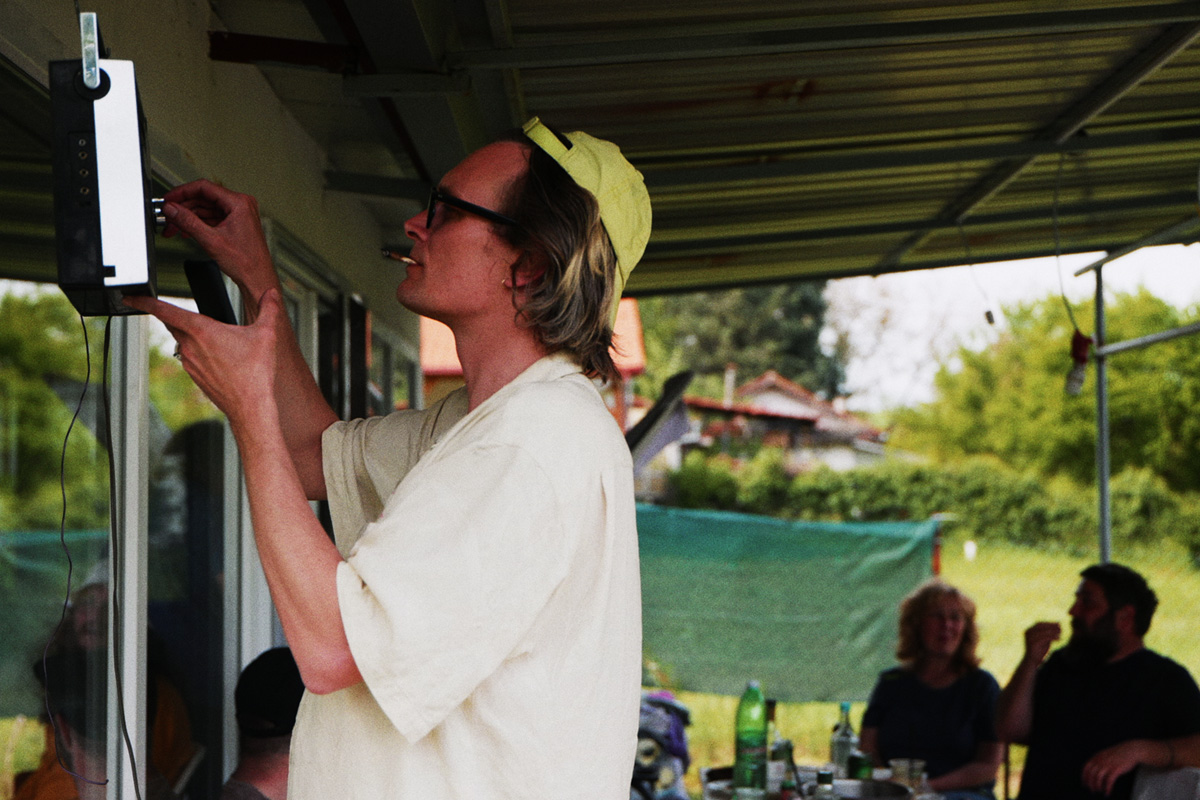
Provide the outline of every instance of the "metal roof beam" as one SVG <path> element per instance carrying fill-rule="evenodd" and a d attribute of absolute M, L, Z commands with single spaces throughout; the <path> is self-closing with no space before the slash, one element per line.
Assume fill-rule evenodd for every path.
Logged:
<path fill-rule="evenodd" d="M 413 71 L 408 73 L 400 74 L 349 76 L 343 79 L 343 89 L 346 95 L 355 97 L 394 98 L 403 98 L 414 99 L 430 95 L 445 94 L 465 94 L 472 88 L 469 76 L 463 73 L 443 74 Z"/>
<path fill-rule="evenodd" d="M 767 180 L 792 177 L 837 174 L 981 161 L 1022 159 L 1031 161 L 1039 156 L 1135 148 L 1172 143 L 1200 141 L 1200 125 L 1193 124 L 1073 138 L 1066 142 L 1039 139 L 1022 141 L 869 151 L 850 150 L 834 155 L 784 158 L 773 154 L 770 160 L 745 163 L 662 169 L 643 168 L 647 185 L 656 188 Z"/>
<path fill-rule="evenodd" d="M 684 251 L 703 250 L 707 252 L 751 249 L 805 241 L 843 239 L 914 232 L 924 237 L 939 231 L 957 229 L 958 224 L 950 220 L 931 221 L 923 218 L 886 222 L 768 233 L 718 236 L 675 234 L 681 237 L 673 239 L 671 229 L 658 228 L 646 249 L 647 257 L 668 257 Z M 1195 200 L 1195 192 L 1183 191 L 1156 195 L 1072 204 L 1059 209 L 1059 218 L 1119 213 L 1150 208 L 1177 208 Z M 1045 220 L 1049 212 L 1044 206 L 976 216 L 971 219 L 971 224 L 980 227 L 1018 224 Z"/>
<path fill-rule="evenodd" d="M 1159 26 L 1200 20 L 1200 6 L 1192 1 L 1148 6 L 1007 14 L 901 22 L 813 27 L 811 19 L 762 19 L 757 26 L 715 33 L 711 26 L 672 27 L 672 36 L 655 36 L 653 28 L 636 38 L 602 42 L 573 42 L 569 44 L 457 51 L 446 54 L 450 68 L 525 69 L 721 58 L 890 46 L 910 46 L 942 42 L 1067 33 L 1118 28 Z"/>
<path fill-rule="evenodd" d="M 1192 43 L 1200 34 L 1200 24 L 1173 25 L 1075 103 L 1034 137 L 1035 141 L 1063 142 Z M 998 167 L 957 198 L 946 205 L 938 215 L 938 222 L 950 221 L 958 225 L 977 208 L 993 197 L 1032 164 L 1034 157 L 1030 156 Z M 908 252 L 920 246 L 926 234 L 916 233 L 881 259 L 880 266 L 886 268 L 899 263 Z"/>
<path fill-rule="evenodd" d="M 245 34 L 215 30 L 209 32 L 209 56 L 211 60 L 224 62 L 263 65 L 273 65 L 315 69 L 335 73 L 350 73 L 358 70 L 358 53 L 350 46 L 277 37 Z"/>
<path fill-rule="evenodd" d="M 656 189 L 757 181 L 970 162 L 1134 148 L 1176 143 L 1200 142 L 1200 125 L 1179 126 L 1076 138 L 1065 144 L 1043 141 L 1027 141 L 871 152 L 848 151 L 844 154 L 762 162 L 644 170 L 647 186 Z M 420 200 L 429 187 L 428 182 L 336 171 L 326 172 L 328 189 L 360 194 Z"/>
<path fill-rule="evenodd" d="M 928 258 L 883 269 L 866 265 L 830 268 L 824 261 L 797 262 L 794 252 L 781 251 L 776 259 L 755 261 L 751 264 L 732 264 L 724 259 L 709 263 L 699 262 L 687 267 L 683 258 L 676 264 L 649 261 L 633 272 L 624 296 L 637 297 L 699 291 L 713 291 L 719 289 L 865 276 L 962 266 L 963 258 Z M 991 263 L 1043 258 L 1048 255 L 1043 247 L 1024 250 L 1011 250 L 998 255 L 979 258 L 973 263 Z M 1065 251 L 1063 255 L 1119 248 L 1125 243 L 1099 243 L 1084 250 L 1078 248 Z M 803 268 L 811 263 L 812 269 Z"/>
<path fill-rule="evenodd" d="M 1194 240 L 1196 234 L 1191 230 L 1200 224 L 1200 219 L 1194 214 L 1190 214 L 1183 219 L 1109 253 L 1102 258 L 1076 271 L 1074 275 L 1078 277 L 1095 270 L 1104 265 L 1144 247 L 1162 244 L 1168 242 L 1177 242 L 1187 238 L 1184 234 L 1190 234 Z"/>

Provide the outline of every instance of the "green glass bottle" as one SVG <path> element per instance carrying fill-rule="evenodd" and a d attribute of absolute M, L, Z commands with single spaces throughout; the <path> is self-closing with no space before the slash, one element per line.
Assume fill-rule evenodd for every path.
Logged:
<path fill-rule="evenodd" d="M 733 775 L 734 797 L 738 800 L 759 800 L 765 796 L 766 790 L 768 718 L 766 701 L 758 681 L 750 680 L 738 704 L 735 728 L 735 761 Z"/>

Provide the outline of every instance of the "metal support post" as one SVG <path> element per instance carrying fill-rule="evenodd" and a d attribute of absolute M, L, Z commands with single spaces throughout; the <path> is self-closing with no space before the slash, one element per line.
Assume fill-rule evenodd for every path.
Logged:
<path fill-rule="evenodd" d="M 111 399 L 115 514 L 113 574 L 118 592 L 109 654 L 115 668 L 114 691 L 109 691 L 108 775 L 115 778 L 108 783 L 108 800 L 130 800 L 145 796 L 146 761 L 148 729 L 146 701 L 148 477 L 148 318 L 141 316 L 120 316 L 113 318 L 113 343 L 110 387 Z"/>
<path fill-rule="evenodd" d="M 1097 368 L 1097 416 L 1096 461 L 1099 514 L 1099 559 L 1103 564 L 1111 560 L 1111 507 L 1109 491 L 1110 467 L 1110 447 L 1106 356 L 1103 351 L 1106 337 L 1103 289 L 1102 267 L 1098 265 L 1095 269 L 1096 288 L 1095 293 L 1095 348 L 1094 356 Z"/>

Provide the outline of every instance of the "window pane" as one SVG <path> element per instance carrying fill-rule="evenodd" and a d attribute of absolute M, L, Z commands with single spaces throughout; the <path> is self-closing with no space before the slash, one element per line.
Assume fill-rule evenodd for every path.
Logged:
<path fill-rule="evenodd" d="M 21 742 L 12 771 L 25 774 L 26 790 L 58 784 L 73 793 L 73 778 L 58 766 L 49 722 L 72 729 L 74 745 L 58 755 L 81 776 L 103 781 L 106 757 L 108 582 L 108 474 L 100 385 L 103 320 L 87 319 L 91 358 L 91 385 L 83 396 L 89 361 L 80 318 L 56 286 L 0 280 L 0 603 L 5 610 L 0 620 L 0 717 L 8 730 L 19 729 Z M 47 714 L 42 685 L 47 685 L 51 714 Z"/>
<path fill-rule="evenodd" d="M 91 385 L 74 426 L 70 424 L 82 391 L 88 367 L 79 317 L 55 286 L 0 282 L 0 602 L 7 611 L 0 620 L 0 733 L 18 732 L 13 771 L 22 774 L 18 797 L 75 796 L 77 780 L 59 766 L 58 755 L 85 779 L 104 781 L 107 747 L 118 746 L 115 732 L 106 725 L 111 682 L 106 665 L 109 616 L 108 551 L 108 468 L 100 381 L 104 318 L 87 319 L 91 356 Z M 147 697 L 149 757 L 138 756 L 137 764 L 150 786 L 180 784 L 198 753 L 206 752 L 189 785 L 193 796 L 215 796 L 221 781 L 224 634 L 222 614 L 224 428 L 220 414 L 201 394 L 172 355 L 174 343 L 158 322 L 151 322 L 150 384 Z M 84 734 L 57 755 L 38 678 L 47 675 L 54 722 Z M 71 573 L 70 601 L 64 612 L 68 569 Z M 59 533 L 66 491 L 65 532 Z M 68 427 L 73 427 L 65 451 L 62 443 Z M 59 463 L 65 464 L 65 479 L 60 482 Z"/>
<path fill-rule="evenodd" d="M 196 753 L 204 753 L 188 785 L 192 797 L 213 797 L 219 792 L 223 697 L 223 650 L 225 642 L 223 619 L 224 507 L 224 425 L 221 413 L 206 399 L 173 356 L 174 341 L 158 321 L 150 319 L 149 387 L 150 405 L 148 552 L 148 651 L 149 687 L 156 693 L 150 730 L 151 763 L 158 777 L 173 785 L 180 783 Z M 171 298 L 170 302 L 193 308 L 189 301 Z"/>
<path fill-rule="evenodd" d="M 391 356 L 390 347 L 379 336 L 372 336 L 368 342 L 367 359 L 368 371 L 367 416 L 381 416 L 390 413 L 392 400 L 390 379 L 391 365 Z"/>

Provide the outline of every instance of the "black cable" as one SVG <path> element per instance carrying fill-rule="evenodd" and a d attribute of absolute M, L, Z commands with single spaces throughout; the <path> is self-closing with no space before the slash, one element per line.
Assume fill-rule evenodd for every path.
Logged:
<path fill-rule="evenodd" d="M 64 437 L 60 460 L 60 490 L 61 496 L 60 543 L 66 557 L 68 567 L 64 599 L 60 618 L 43 650 L 42 665 L 43 698 L 47 716 L 54 733 L 56 756 L 60 767 L 70 775 L 92 785 L 106 785 L 107 781 L 95 781 L 76 773 L 66 766 L 62 752 L 57 743 L 60 739 L 57 723 L 51 706 L 48 671 L 48 660 L 50 647 L 57 640 L 66 619 L 70 603 L 73 572 L 73 560 L 65 538 L 65 531 L 67 511 L 67 501 L 65 483 L 65 466 L 69 440 L 74 426 L 80 415 L 90 383 L 91 363 L 86 321 L 81 313 L 80 318 L 84 344 L 86 367 L 84 384 L 75 410 Z"/>
<path fill-rule="evenodd" d="M 972 278 L 984 299 L 985 303 L 985 318 L 989 325 L 994 325 L 994 315 L 991 309 L 991 300 L 983 286 L 979 280 L 975 270 L 975 263 L 970 246 L 969 240 L 966 234 L 961 220 L 957 222 L 957 227 L 962 243 L 964 249 L 969 271 Z"/>
<path fill-rule="evenodd" d="M 1055 182 L 1052 207 L 1053 232 L 1056 264 L 1060 286 L 1060 295 L 1069 317 L 1074 330 L 1079 331 L 1079 327 L 1074 315 L 1073 310 L 1066 296 L 1060 260 L 1061 256 L 1061 247 L 1059 221 L 1059 198 L 1065 157 L 1065 153 L 1060 153 Z"/>
<path fill-rule="evenodd" d="M 110 559 L 113 566 L 110 607 L 112 612 L 110 618 L 115 621 L 124 618 L 120 613 L 121 570 L 118 566 L 121 562 L 120 538 L 117 533 L 116 463 L 113 449 L 112 418 L 109 392 L 108 371 L 111 323 L 114 317 L 108 316 L 104 331 L 102 381 L 102 397 L 104 409 L 106 446 L 109 468 Z M 114 626 L 110 626 L 113 645 L 113 667 L 116 690 L 118 717 L 119 725 L 129 758 L 135 796 L 138 800 L 142 800 L 137 775 L 137 762 L 127 725 L 122 681 L 120 639 Z"/>

